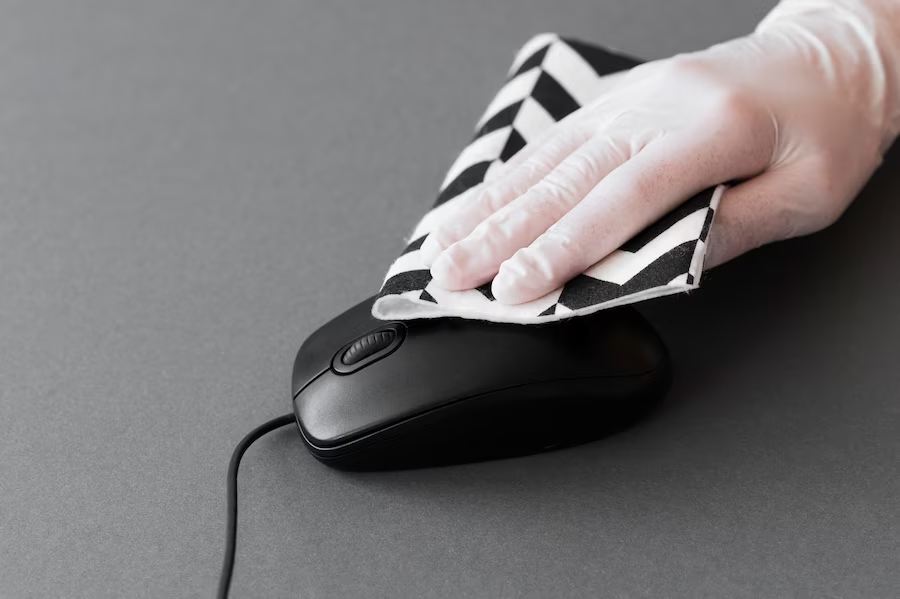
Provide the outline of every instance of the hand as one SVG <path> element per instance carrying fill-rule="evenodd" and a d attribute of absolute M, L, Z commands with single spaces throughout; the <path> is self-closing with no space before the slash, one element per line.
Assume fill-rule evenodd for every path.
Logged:
<path fill-rule="evenodd" d="M 878 78 L 859 67 L 859 57 L 834 54 L 854 49 L 832 30 L 846 36 L 848 26 L 830 24 L 817 34 L 776 27 L 699 52 L 642 65 L 610 82 L 613 89 L 556 124 L 543 137 L 524 148 L 507 163 L 499 176 L 469 195 L 452 218 L 430 234 L 421 250 L 436 282 L 452 291 L 473 288 L 493 280 L 492 294 L 499 302 L 515 304 L 541 297 L 605 257 L 637 233 L 695 193 L 720 182 L 742 181 L 723 196 L 710 237 L 706 266 L 713 267 L 762 244 L 818 231 L 838 219 L 878 164 L 889 139 L 872 93 Z"/>

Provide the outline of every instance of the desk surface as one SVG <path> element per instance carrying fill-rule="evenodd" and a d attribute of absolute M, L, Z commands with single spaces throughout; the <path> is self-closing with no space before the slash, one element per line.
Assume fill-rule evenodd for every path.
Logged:
<path fill-rule="evenodd" d="M 0 58 L 0 597 L 209 597 L 216 583 L 222 551 L 225 466 L 236 440 L 257 424 L 287 411 L 291 363 L 298 345 L 319 324 L 373 291 L 492 93 L 518 45 L 536 32 L 552 30 L 607 44 L 649 59 L 695 49 L 747 32 L 767 9 L 769 1 L 641 0 L 301 2 L 2 1 Z M 709 274 L 700 292 L 643 305 L 676 359 L 677 379 L 667 403 L 645 424 L 599 444 L 525 459 L 405 473 L 345 474 L 329 470 L 309 457 L 294 432 L 282 431 L 259 441 L 243 462 L 235 597 L 886 597 L 900 589 L 900 381 L 899 154 L 894 154 L 838 226 L 814 237 L 769 247 Z"/>

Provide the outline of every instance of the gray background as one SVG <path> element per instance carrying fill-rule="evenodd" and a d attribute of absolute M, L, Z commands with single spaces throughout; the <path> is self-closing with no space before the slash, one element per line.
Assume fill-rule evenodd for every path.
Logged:
<path fill-rule="evenodd" d="M 289 411 L 289 372 L 296 348 L 317 325 L 376 290 L 382 275 L 501 80 L 516 48 L 534 33 L 549 30 L 604 43 L 649 59 L 696 49 L 748 32 L 772 3 L 760 0 L 573 0 L 185 1 L 0 1 L 0 573 L 0 597 L 210 597 L 216 584 L 222 549 L 225 466 L 235 442 L 257 423 Z M 841 223 L 818 236 L 766 248 L 709 274 L 699 292 L 642 306 L 669 344 L 679 370 L 669 401 L 646 424 L 599 444 L 530 458 L 436 470 L 379 474 L 342 474 L 317 464 L 287 429 L 264 439 L 248 453 L 242 470 L 242 517 L 233 597 L 380 597 L 888 597 L 900 588 L 900 367 L 898 155 L 892 155 Z"/>

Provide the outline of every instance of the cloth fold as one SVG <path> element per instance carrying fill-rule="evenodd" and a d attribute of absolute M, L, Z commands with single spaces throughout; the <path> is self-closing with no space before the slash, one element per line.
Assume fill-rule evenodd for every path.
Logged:
<path fill-rule="evenodd" d="M 634 67 L 641 62 L 601 47 L 547 33 L 533 37 L 519 51 L 509 71 L 508 78 L 476 125 L 476 135 L 449 169 L 434 206 L 416 226 L 405 250 L 389 268 L 371 313 L 382 320 L 402 320 L 451 316 L 511 323 L 534 324 L 592 313 L 598 310 L 698 288 L 702 272 L 707 239 L 724 186 L 707 189 L 684 202 L 582 274 L 542 298 L 523 304 L 510 306 L 495 302 L 488 284 L 474 290 L 447 291 L 432 281 L 430 272 L 421 259 L 419 249 L 430 231 L 445 219 L 449 218 L 467 194 L 478 192 L 478 186 L 495 178 L 498 168 L 547 128 L 603 93 L 608 84 L 602 77 Z"/>

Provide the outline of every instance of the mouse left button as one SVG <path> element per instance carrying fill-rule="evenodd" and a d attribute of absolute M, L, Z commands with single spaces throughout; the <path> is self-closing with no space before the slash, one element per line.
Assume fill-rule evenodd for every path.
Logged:
<path fill-rule="evenodd" d="M 332 361 L 332 366 L 335 371 L 341 374 L 348 374 L 372 363 L 388 355 L 397 349 L 405 337 L 406 327 L 401 323 L 391 323 L 391 324 L 366 334 L 341 348 L 335 355 Z"/>

